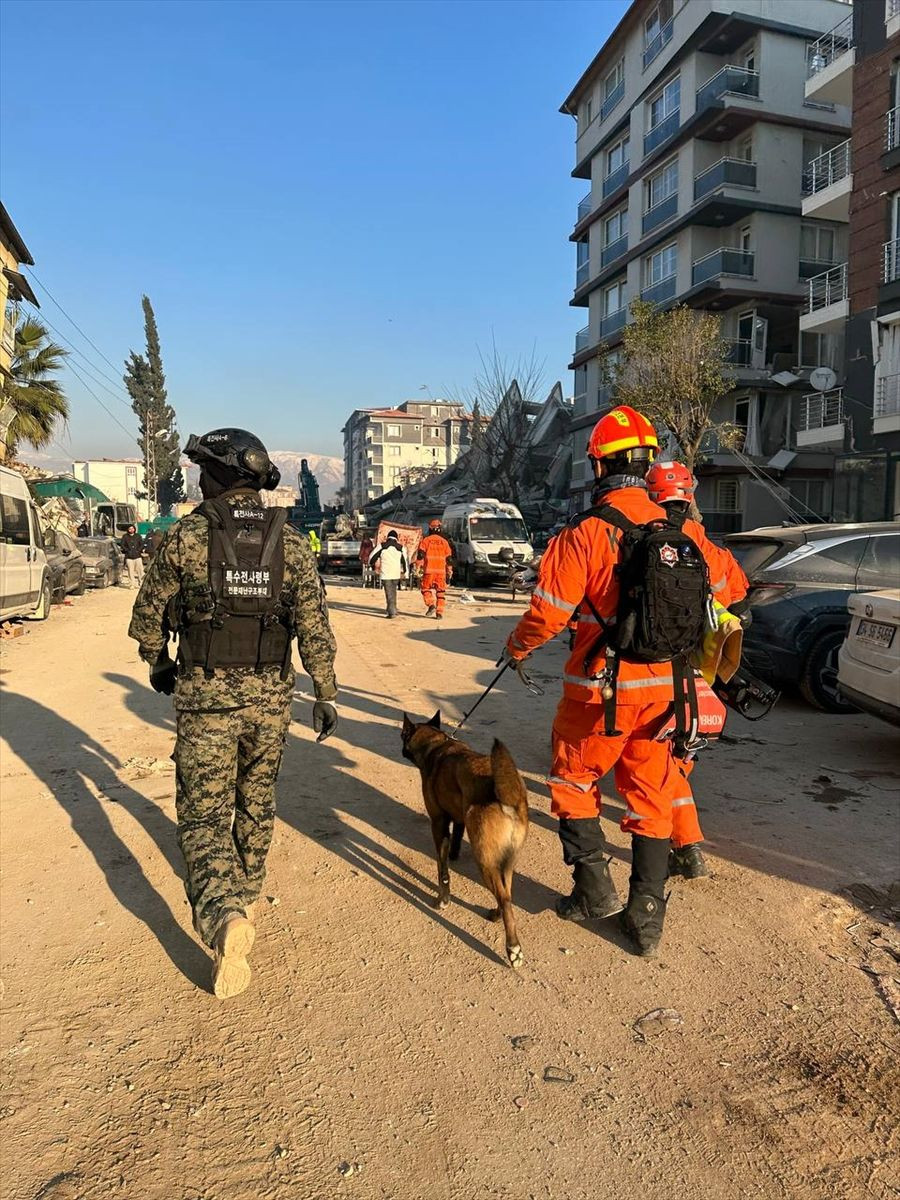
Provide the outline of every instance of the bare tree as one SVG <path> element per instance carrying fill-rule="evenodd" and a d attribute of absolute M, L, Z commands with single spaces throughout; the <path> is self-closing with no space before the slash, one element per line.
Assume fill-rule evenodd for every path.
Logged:
<path fill-rule="evenodd" d="M 723 446 L 735 445 L 741 433 L 733 424 L 714 421 L 712 414 L 715 403 L 734 386 L 728 375 L 728 343 L 722 336 L 719 316 L 682 306 L 665 311 L 648 302 L 636 301 L 631 305 L 632 322 L 625 326 L 622 361 L 610 372 L 616 402 L 629 405 L 646 415 L 657 427 L 669 430 L 679 445 L 681 459 L 693 472 L 706 433 L 714 431 Z"/>
<path fill-rule="evenodd" d="M 511 357 L 502 355 L 492 337 L 490 350 L 486 352 L 478 348 L 478 368 L 471 384 L 448 390 L 448 395 L 473 414 L 472 447 L 468 455 L 470 472 L 478 491 L 499 491 L 502 498 L 518 502 L 527 460 L 529 424 L 528 406 L 541 401 L 545 377 L 545 360 L 538 359 L 534 347 L 529 353 Z"/>

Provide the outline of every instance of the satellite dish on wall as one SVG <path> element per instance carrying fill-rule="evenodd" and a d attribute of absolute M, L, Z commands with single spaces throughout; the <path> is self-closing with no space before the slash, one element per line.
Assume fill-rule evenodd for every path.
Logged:
<path fill-rule="evenodd" d="M 812 370 L 810 374 L 810 384 L 815 390 L 823 392 L 829 391 L 835 387 L 837 380 L 837 374 L 830 368 L 821 366 Z"/>

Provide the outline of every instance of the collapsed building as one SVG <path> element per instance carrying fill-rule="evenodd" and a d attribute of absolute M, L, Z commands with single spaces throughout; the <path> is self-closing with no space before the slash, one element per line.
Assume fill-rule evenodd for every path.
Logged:
<path fill-rule="evenodd" d="M 447 505 L 487 495 L 517 505 L 532 531 L 549 529 L 565 520 L 569 511 L 569 487 L 572 453 L 570 435 L 572 404 L 564 398 L 560 382 L 555 383 L 544 403 L 524 400 L 517 381 L 513 380 L 488 421 L 473 415 L 470 448 L 448 467 L 411 480 L 368 502 L 363 509 L 365 525 L 376 525 L 385 518 L 415 525 L 440 516 Z"/>

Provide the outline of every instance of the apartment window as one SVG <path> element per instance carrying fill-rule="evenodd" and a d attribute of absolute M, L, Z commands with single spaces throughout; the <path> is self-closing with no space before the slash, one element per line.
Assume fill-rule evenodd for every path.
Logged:
<path fill-rule="evenodd" d="M 826 366 L 837 370 L 840 364 L 842 345 L 842 338 L 838 335 L 826 333 L 802 332 L 800 336 L 800 361 L 799 366 L 812 369 L 819 366 Z"/>
<path fill-rule="evenodd" d="M 387 455 L 393 457 L 400 456 L 401 452 L 401 447 L 398 445 L 389 445 L 387 448 Z"/>
<path fill-rule="evenodd" d="M 430 428 L 430 433 L 433 439 L 440 439 L 442 436 L 442 431 L 440 427 L 435 426 Z"/>
<path fill-rule="evenodd" d="M 584 102 L 582 110 L 582 118 L 584 126 L 587 127 L 591 122 L 593 118 L 593 96 L 588 96 Z"/>
<path fill-rule="evenodd" d="M 800 247 L 800 257 L 802 261 L 831 264 L 836 262 L 835 249 L 835 229 L 825 226 L 807 224 L 801 224 Z"/>
<path fill-rule="evenodd" d="M 628 162 L 630 142 L 629 136 L 626 136 L 617 142 L 606 151 L 606 176 L 610 175 Z"/>
<path fill-rule="evenodd" d="M 603 298 L 603 313 L 604 317 L 609 316 L 620 311 L 625 306 L 625 281 L 621 280 L 604 289 Z"/>
<path fill-rule="evenodd" d="M 605 77 L 603 83 L 603 94 L 604 102 L 609 101 L 616 91 L 618 89 L 624 86 L 624 57 L 612 68 Z"/>
<path fill-rule="evenodd" d="M 604 220 L 604 233 L 603 242 L 604 246 L 608 246 L 626 236 L 627 230 L 627 207 L 619 210 Z"/>
<path fill-rule="evenodd" d="M 578 241 L 576 244 L 576 266 L 579 274 L 588 267 L 590 255 L 589 250 L 589 241 Z"/>
<path fill-rule="evenodd" d="M 668 279 L 676 275 L 677 265 L 677 245 L 673 243 L 644 258 L 644 286 L 649 287 Z"/>
<path fill-rule="evenodd" d="M 900 192 L 895 192 L 889 196 L 889 220 L 890 240 L 897 241 L 900 237 Z"/>
<path fill-rule="evenodd" d="M 744 47 L 739 54 L 738 61 L 747 71 L 757 71 L 757 50 L 755 40 Z"/>
<path fill-rule="evenodd" d="M 753 140 L 752 135 L 748 135 L 737 143 L 735 151 L 735 157 L 740 160 L 748 162 L 753 162 Z"/>
<path fill-rule="evenodd" d="M 387 428 L 387 437 L 401 437 L 401 426 L 397 424 L 393 425 L 388 423 Z"/>
<path fill-rule="evenodd" d="M 678 76 L 671 80 L 651 99 L 647 102 L 648 120 L 648 130 L 653 130 L 672 114 L 678 112 L 680 105 L 680 77 Z"/>
<path fill-rule="evenodd" d="M 644 25 L 644 46 L 648 47 L 659 35 L 663 28 L 673 16 L 673 0 L 664 0 L 654 8 L 646 19 Z"/>
<path fill-rule="evenodd" d="M 891 71 L 891 107 L 894 108 L 900 107 L 900 59 L 895 59 L 892 64 Z"/>
<path fill-rule="evenodd" d="M 573 393 L 575 397 L 584 396 L 587 391 L 587 367 L 583 365 L 575 368 L 574 373 Z"/>
<path fill-rule="evenodd" d="M 739 508 L 739 484 L 737 479 L 720 479 L 716 479 L 715 494 L 715 512 L 737 512 Z"/>
<path fill-rule="evenodd" d="M 674 159 L 647 178 L 645 185 L 645 211 L 654 208 L 670 196 L 677 193 L 678 185 L 678 159 Z"/>
<path fill-rule="evenodd" d="M 739 235 L 739 248 L 743 254 L 749 254 L 752 250 L 752 231 L 750 226 L 746 226 L 741 228 Z"/>

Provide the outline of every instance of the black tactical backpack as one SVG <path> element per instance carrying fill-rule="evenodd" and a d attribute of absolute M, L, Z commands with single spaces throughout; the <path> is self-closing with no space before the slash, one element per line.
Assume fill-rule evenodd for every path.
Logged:
<path fill-rule="evenodd" d="M 596 515 L 624 532 L 620 542 L 620 560 L 616 570 L 619 587 L 619 600 L 615 624 L 609 631 L 609 642 L 624 659 L 645 663 L 661 663 L 680 658 L 687 659 L 701 649 L 709 624 L 711 597 L 707 564 L 697 545 L 678 525 L 663 518 L 639 526 L 611 506 L 602 506 Z"/>
<path fill-rule="evenodd" d="M 257 498 L 245 494 L 206 501 L 195 510 L 209 522 L 208 557 L 208 584 L 196 593 L 184 596 L 180 625 L 180 651 L 184 667 L 201 666 L 208 670 L 229 666 L 256 668 L 278 664 L 285 673 L 290 666 L 293 611 L 291 588 L 286 588 L 283 532 L 287 512 L 282 508 L 265 509 Z"/>

